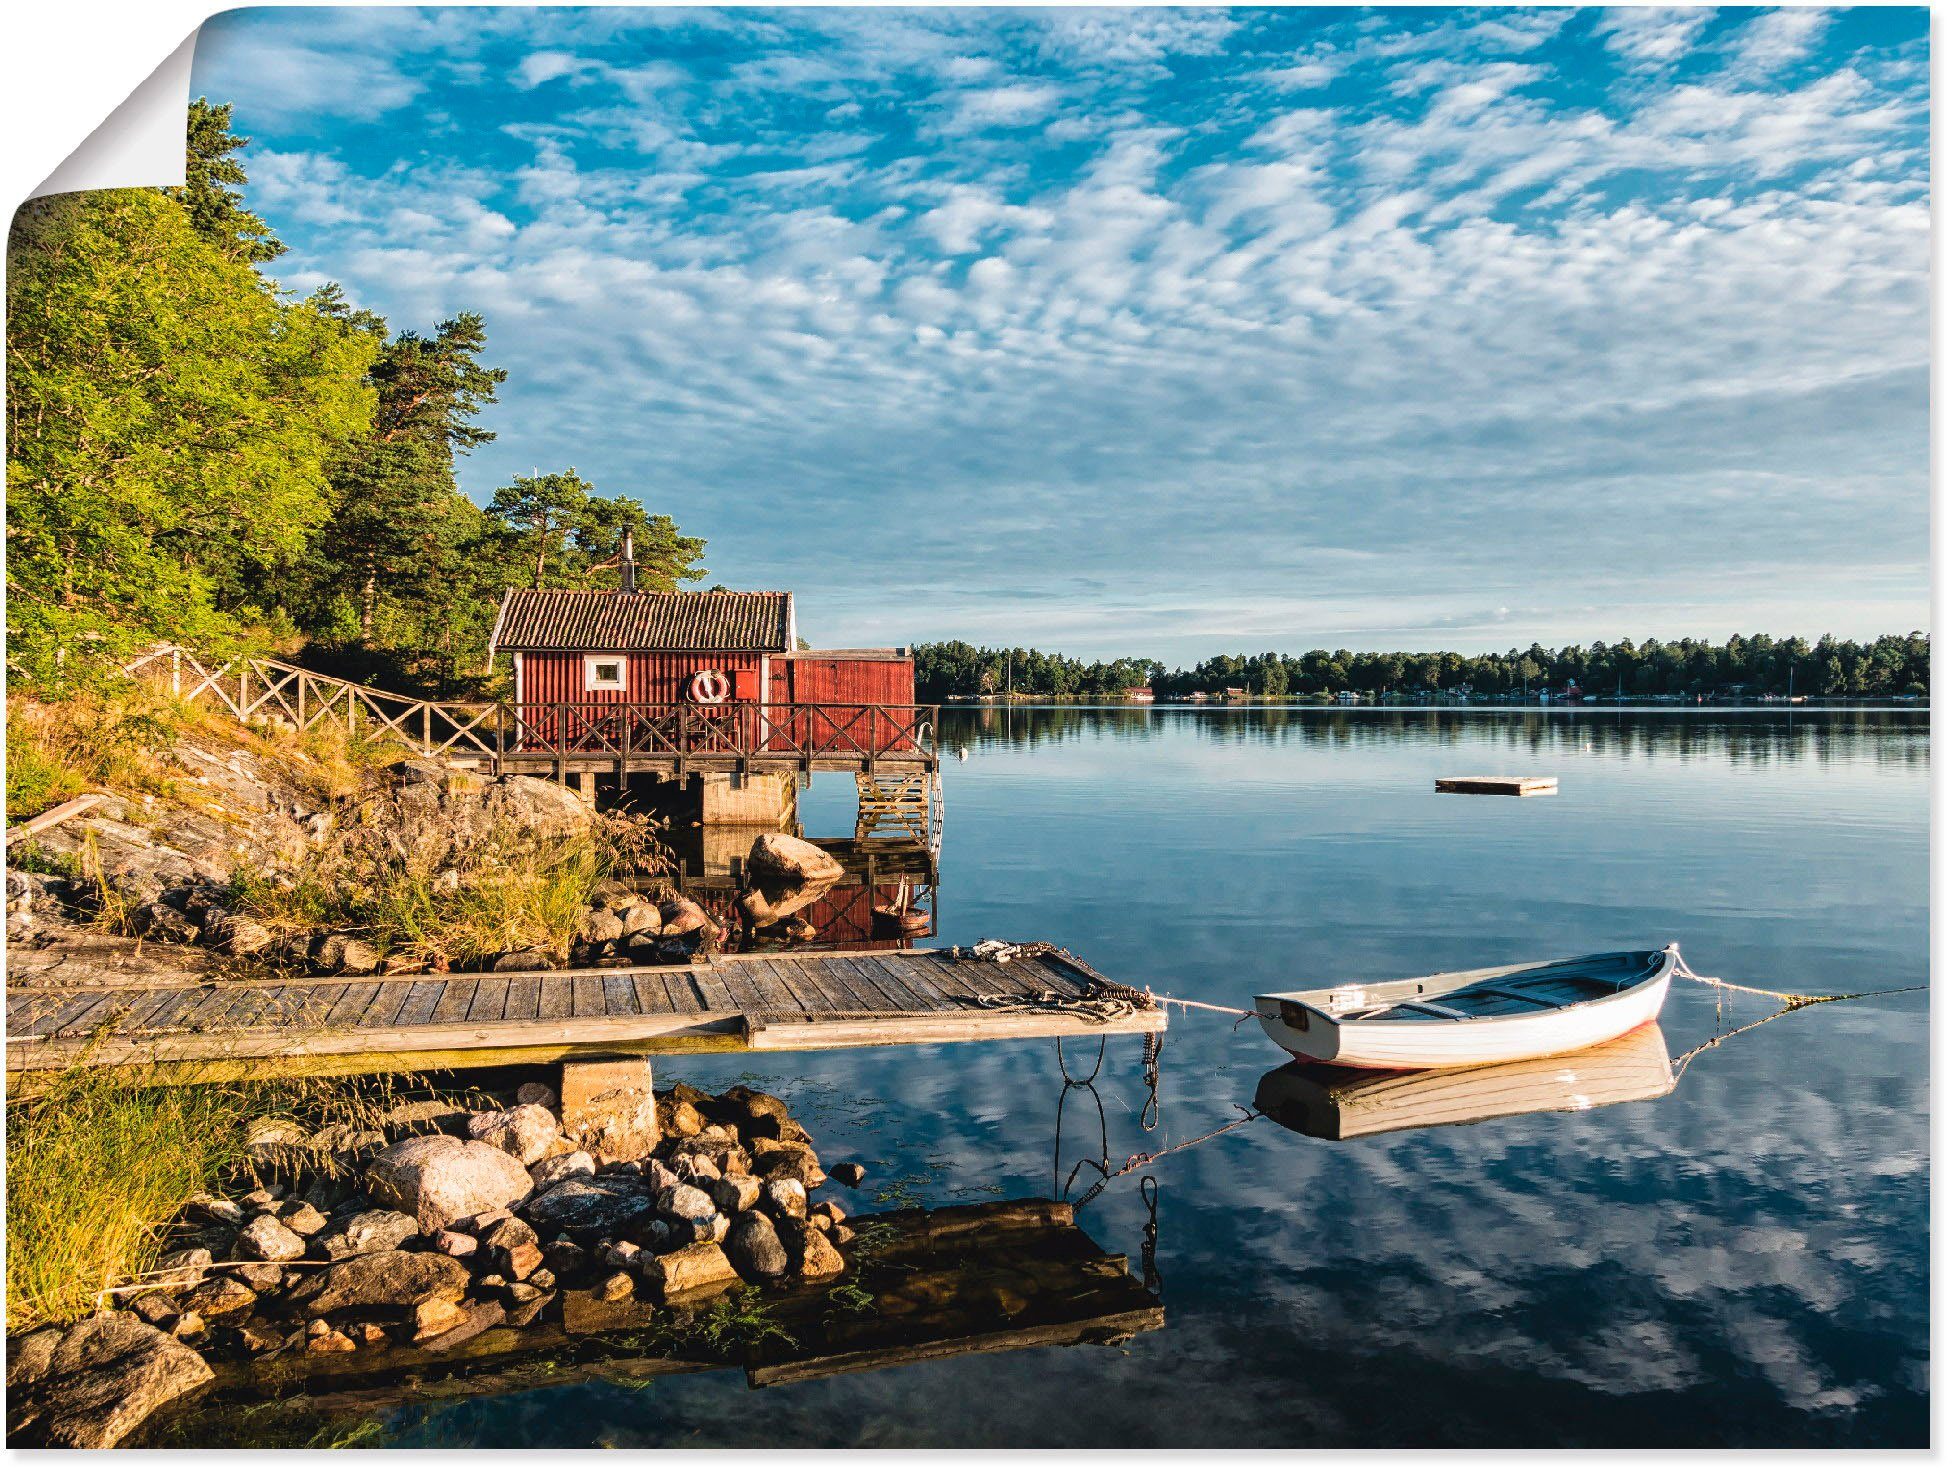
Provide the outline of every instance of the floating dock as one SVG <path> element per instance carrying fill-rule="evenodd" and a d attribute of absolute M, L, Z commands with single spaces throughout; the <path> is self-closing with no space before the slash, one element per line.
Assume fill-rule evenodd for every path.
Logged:
<path fill-rule="evenodd" d="M 946 950 L 719 955 L 675 965 L 490 973 L 407 973 L 359 978 L 228 976 L 206 958 L 105 937 L 84 946 L 13 953 L 7 989 L 6 1069 L 13 1078 L 72 1065 L 154 1066 L 158 1080 L 185 1081 L 445 1069 L 702 1051 L 778 1051 L 1164 1030 L 1165 1012 L 1147 993 L 1112 983 L 1075 957 L 1044 945 L 1029 945 L 1006 963 Z"/>
<path fill-rule="evenodd" d="M 1521 797 L 1556 794 L 1558 789 L 1558 777 L 1492 776 L 1469 776 L 1465 777 L 1440 777 L 1435 780 L 1436 791 L 1440 793 L 1517 796 Z"/>

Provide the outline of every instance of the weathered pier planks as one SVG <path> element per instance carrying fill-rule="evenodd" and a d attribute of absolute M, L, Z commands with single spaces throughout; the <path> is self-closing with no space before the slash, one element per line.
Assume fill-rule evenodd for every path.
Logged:
<path fill-rule="evenodd" d="M 103 942 L 94 961 L 21 955 L 7 986 L 7 1070 L 17 1076 L 77 1064 L 155 1066 L 163 1079 L 212 1080 L 284 1074 L 347 1074 L 396 1069 L 462 1068 L 605 1055 L 721 1050 L 799 1050 L 1097 1033 L 1138 1033 L 1165 1029 L 1165 1013 L 1144 994 L 1111 984 L 1079 960 L 1056 951 L 1026 952 L 1003 964 L 940 950 L 720 955 L 682 965 L 509 973 L 398 974 L 368 977 L 225 977 L 215 971 L 167 967 L 149 954 Z"/>

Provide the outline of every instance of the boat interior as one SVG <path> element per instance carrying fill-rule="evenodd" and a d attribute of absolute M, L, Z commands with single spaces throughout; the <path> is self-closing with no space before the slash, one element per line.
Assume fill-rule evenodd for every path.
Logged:
<path fill-rule="evenodd" d="M 1665 955 L 1658 950 L 1595 955 L 1549 962 L 1452 973 L 1371 985 L 1354 984 L 1268 996 L 1284 1004 L 1312 1008 L 1342 1023 L 1358 1021 L 1421 1022 L 1509 1017 L 1550 1011 L 1611 996 L 1654 977 Z"/>

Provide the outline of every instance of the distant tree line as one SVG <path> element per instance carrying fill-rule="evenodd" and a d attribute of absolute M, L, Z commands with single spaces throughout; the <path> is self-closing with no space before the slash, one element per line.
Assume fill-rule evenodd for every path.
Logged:
<path fill-rule="evenodd" d="M 1371 695 L 1464 692 L 1493 696 L 1577 687 L 1596 695 L 1790 694 L 1833 697 L 1924 695 L 1929 689 L 1930 638 L 1920 631 L 1868 641 L 1733 636 L 1723 643 L 1696 640 L 1596 643 L 1549 649 L 1539 644 L 1498 654 L 1313 651 L 1301 654 L 1221 655 L 1170 673 L 1159 660 L 1142 658 L 1090 663 L 1033 649 L 978 648 L 962 641 L 926 644 L 916 647 L 918 697 L 934 701 L 955 694 L 1017 692 L 1048 696 L 1112 696 L 1144 684 L 1162 698 L 1238 688 L 1258 697 L 1306 696 L 1351 691 Z"/>
<path fill-rule="evenodd" d="M 233 133 L 230 108 L 198 99 L 188 112 L 186 184 L 179 189 L 120 189 L 44 197 L 20 209 L 10 233 L 7 281 L 7 656 L 10 679 L 47 689 L 162 638 L 219 651 L 278 648 L 320 666 L 381 678 L 400 688 L 455 693 L 476 683 L 500 592 L 508 585 L 614 587 L 621 531 L 634 530 L 640 587 L 666 590 L 701 577 L 704 543 L 628 496 L 605 497 L 571 468 L 517 477 L 480 507 L 457 488 L 456 459 L 495 437 L 477 422 L 507 378 L 485 362 L 486 326 L 480 315 L 460 311 L 426 331 L 394 328 L 328 283 L 301 301 L 283 294 L 258 269 L 285 251 L 270 225 L 242 207 L 244 138 Z"/>

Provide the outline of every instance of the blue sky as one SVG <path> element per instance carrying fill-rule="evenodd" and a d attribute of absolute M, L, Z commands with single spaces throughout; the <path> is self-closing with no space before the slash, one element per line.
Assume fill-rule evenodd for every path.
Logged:
<path fill-rule="evenodd" d="M 1929 625 L 1927 12 L 1923 10 L 671 10 L 237 10 L 204 28 L 193 80 L 253 137 L 251 198 L 292 247 L 274 271 L 299 292 L 329 278 L 403 328 L 478 309 L 510 382 L 462 481 L 479 498 L 517 472 L 568 465 L 707 536 L 712 581 L 798 591 L 802 630 L 828 644 L 963 638 L 1187 661 L 1214 651 L 1312 647 L 1490 649 L 1606 637 L 1902 631 Z"/>

